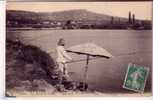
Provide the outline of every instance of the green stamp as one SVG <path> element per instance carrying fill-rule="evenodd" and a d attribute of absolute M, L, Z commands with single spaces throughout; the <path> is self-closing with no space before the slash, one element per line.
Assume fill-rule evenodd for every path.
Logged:
<path fill-rule="evenodd" d="M 131 64 L 131 62 L 128 66 L 128 68 L 124 82 L 123 87 L 123 88 L 131 90 L 138 92 L 143 92 L 145 87 L 146 81 L 148 76 L 149 70 L 149 68 L 140 66 L 139 65 Z"/>

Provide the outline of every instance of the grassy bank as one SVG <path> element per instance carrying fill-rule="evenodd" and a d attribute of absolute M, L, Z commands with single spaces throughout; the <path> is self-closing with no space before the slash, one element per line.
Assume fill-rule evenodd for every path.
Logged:
<path fill-rule="evenodd" d="M 6 43 L 6 91 L 12 90 L 20 92 L 21 91 L 42 91 L 40 92 L 53 91 L 57 89 L 53 86 L 57 84 L 58 84 L 58 80 L 53 80 L 52 77 L 54 75 L 58 75 L 58 74 L 55 62 L 54 61 L 51 56 L 37 47 L 30 45 L 25 45 L 19 41 L 15 41 L 7 40 Z"/>

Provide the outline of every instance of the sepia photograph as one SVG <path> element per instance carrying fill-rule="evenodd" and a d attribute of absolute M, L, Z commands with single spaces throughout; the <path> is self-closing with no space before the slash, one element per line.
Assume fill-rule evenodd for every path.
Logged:
<path fill-rule="evenodd" d="M 6 90 L 5 97 L 52 96 L 77 96 L 81 97 L 92 96 L 100 97 L 121 96 L 133 96 L 137 97 L 150 96 L 152 95 L 152 25 L 152 2 L 142 2 L 137 2 L 7 2 L 6 5 L 6 66 L 5 70 L 6 74 L 5 86 Z"/>

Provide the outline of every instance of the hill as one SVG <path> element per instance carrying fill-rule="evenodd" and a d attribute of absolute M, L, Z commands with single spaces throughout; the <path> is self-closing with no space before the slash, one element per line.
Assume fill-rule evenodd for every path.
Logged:
<path fill-rule="evenodd" d="M 50 20 L 77 20 L 75 21 L 80 20 L 96 20 L 94 21 L 99 20 L 103 21 L 101 20 L 109 21 L 110 21 L 110 20 L 112 16 L 110 16 L 108 15 L 95 13 L 87 10 L 81 9 L 77 10 L 74 10 L 62 11 L 50 13 L 41 13 L 40 15 L 45 18 L 45 15 L 47 20 L 47 16 Z M 116 17 L 114 18 L 118 18 L 120 17 Z"/>
<path fill-rule="evenodd" d="M 78 9 L 80 10 L 69 10 L 65 11 L 51 12 L 42 12 L 44 13 L 40 12 L 42 13 L 36 12 L 22 11 L 8 10 L 6 11 L 6 15 L 9 21 L 10 19 L 14 20 L 13 19 L 15 20 L 24 19 L 39 20 L 37 19 L 44 20 L 55 20 L 59 21 L 60 19 L 60 21 L 71 20 L 96 20 L 94 21 L 98 20 L 103 21 L 101 20 L 106 21 L 110 21 L 112 17 L 112 16 L 107 15 L 103 14 L 96 13 L 82 9 Z M 114 20 L 116 20 L 120 18 L 121 20 L 122 22 L 122 20 L 127 21 L 127 19 L 126 18 L 114 17 Z"/>

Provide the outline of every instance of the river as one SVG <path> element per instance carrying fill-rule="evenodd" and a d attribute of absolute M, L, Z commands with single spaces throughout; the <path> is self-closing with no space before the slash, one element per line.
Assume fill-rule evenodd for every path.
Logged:
<path fill-rule="evenodd" d="M 64 38 L 66 41 L 66 48 L 79 44 L 90 42 L 94 43 L 104 48 L 111 53 L 114 57 L 110 59 L 105 59 L 103 58 L 91 60 L 89 63 L 88 78 L 89 89 L 104 92 L 113 92 L 125 90 L 122 87 L 127 69 L 129 63 L 134 63 L 140 65 L 145 66 L 150 68 L 150 73 L 147 82 L 146 88 L 149 90 L 151 89 L 151 77 L 152 55 L 152 35 L 151 30 L 51 30 L 47 29 L 43 30 L 21 30 L 7 31 L 7 38 L 15 39 L 12 37 L 19 37 L 22 42 L 26 44 L 29 44 L 34 45 L 39 47 L 43 50 L 50 53 L 50 54 L 54 59 L 56 55 L 55 56 L 55 52 L 56 45 L 59 38 Z M 83 61 L 81 62 L 72 63 L 68 64 L 68 70 L 70 73 L 72 78 L 77 81 L 82 81 L 83 79 L 83 75 L 86 61 Z M 82 59 L 86 58 L 84 57 L 86 56 L 69 53 L 74 60 Z"/>

